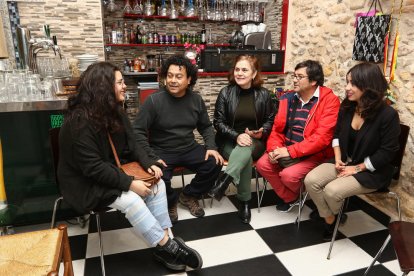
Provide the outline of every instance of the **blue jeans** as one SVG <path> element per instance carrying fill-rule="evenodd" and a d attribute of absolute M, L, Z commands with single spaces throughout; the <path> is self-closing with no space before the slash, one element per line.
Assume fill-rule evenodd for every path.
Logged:
<path fill-rule="evenodd" d="M 172 225 L 168 214 L 166 194 L 165 183 L 161 180 L 160 180 L 157 187 L 152 188 L 154 192 L 159 191 L 157 193 L 144 197 L 142 197 L 132 191 L 123 192 L 109 207 L 114 208 L 124 213 L 126 217 L 132 226 L 132 231 L 138 236 L 143 236 L 147 243 L 154 247 L 164 238 L 165 232 L 164 230 L 170 228 Z"/>

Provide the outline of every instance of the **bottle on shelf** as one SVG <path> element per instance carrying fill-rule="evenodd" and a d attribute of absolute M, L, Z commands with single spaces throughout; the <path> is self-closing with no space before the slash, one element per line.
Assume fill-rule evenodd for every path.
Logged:
<path fill-rule="evenodd" d="M 159 42 L 159 35 L 155 26 L 154 25 L 153 39 L 153 43 L 155 44 L 159 44 L 160 40 Z"/>
<path fill-rule="evenodd" d="M 111 42 L 112 44 L 116 44 L 118 43 L 117 40 L 117 31 L 116 24 L 114 23 L 112 28 L 111 31 Z"/>
<path fill-rule="evenodd" d="M 138 44 L 142 44 L 142 35 L 141 31 L 139 27 L 139 25 L 137 25 L 136 32 L 136 37 L 135 42 Z"/>
<path fill-rule="evenodd" d="M 132 44 L 136 43 L 136 34 L 134 30 L 133 24 L 131 24 L 130 27 L 130 31 L 129 35 L 130 39 L 129 38 L 129 43 Z"/>
<path fill-rule="evenodd" d="M 206 44 L 207 40 L 206 35 L 206 31 L 205 24 L 202 25 L 201 36 L 201 42 L 199 43 L 203 44 Z"/>
<path fill-rule="evenodd" d="M 176 30 L 176 36 L 175 34 L 177 42 L 178 43 L 182 43 L 182 39 L 179 27 L 177 25 Z"/>
<path fill-rule="evenodd" d="M 127 58 L 125 58 L 124 63 L 124 72 L 129 72 L 130 71 L 130 67 L 129 62 Z"/>
<path fill-rule="evenodd" d="M 118 21 L 118 25 L 116 30 L 117 44 L 122 44 L 123 42 L 123 32 L 120 21 Z"/>
<path fill-rule="evenodd" d="M 129 44 L 130 42 L 130 30 L 126 22 L 124 22 L 123 33 L 123 38 L 122 43 L 125 44 Z"/>

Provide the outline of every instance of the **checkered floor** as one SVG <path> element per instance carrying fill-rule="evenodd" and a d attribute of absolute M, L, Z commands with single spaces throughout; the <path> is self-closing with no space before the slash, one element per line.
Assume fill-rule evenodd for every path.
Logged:
<path fill-rule="evenodd" d="M 242 224 L 237 216 L 237 201 L 234 195 L 223 198 L 220 202 L 214 201 L 212 209 L 206 201 L 206 216 L 200 219 L 194 218 L 183 207 L 179 206 L 179 221 L 173 228 L 174 234 L 181 237 L 192 247 L 198 250 L 203 258 L 203 268 L 199 271 L 190 271 L 176 273 L 165 268 L 153 259 L 152 250 L 144 242 L 133 235 L 129 228 L 129 224 L 122 214 L 116 211 L 108 212 L 101 215 L 104 246 L 106 271 L 107 275 L 261 275 L 362 275 L 388 234 L 386 227 L 389 218 L 358 198 L 352 198 L 347 208 L 348 220 L 340 229 L 339 239 L 335 242 L 330 260 L 325 259 L 330 244 L 321 240 L 323 224 L 309 220 L 312 202 L 308 201 L 303 211 L 300 229 L 293 223 L 297 214 L 297 206 L 290 213 L 280 213 L 275 210 L 273 190 L 266 190 L 260 213 L 257 208 L 257 202 L 252 199 L 252 220 L 250 224 Z M 85 228 L 81 228 L 77 225 L 68 225 L 75 275 L 100 275 L 99 246 L 95 218 L 91 217 Z M 393 249 L 389 245 L 370 275 L 390 275 L 401 274 Z M 16 232 L 20 232 L 48 228 L 46 224 L 15 228 Z"/>

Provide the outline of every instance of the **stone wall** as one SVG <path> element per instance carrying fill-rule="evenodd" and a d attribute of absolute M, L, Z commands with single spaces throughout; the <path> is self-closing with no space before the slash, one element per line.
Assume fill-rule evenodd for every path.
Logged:
<path fill-rule="evenodd" d="M 326 78 L 326 85 L 334 89 L 335 93 L 344 98 L 345 76 L 346 72 L 358 62 L 352 60 L 352 52 L 355 30 L 353 26 L 355 19 L 355 14 L 360 11 L 368 11 L 370 0 L 360 1 L 344 0 L 309 1 L 300 0 L 290 1 L 286 63 L 286 70 L 292 70 L 297 63 L 305 59 L 319 59 L 323 65 Z M 409 125 L 411 129 L 401 172 L 401 177 L 397 185 L 391 189 L 397 191 L 402 198 L 402 207 L 404 211 L 405 219 L 414 221 L 414 142 L 414 58 L 412 54 L 414 50 L 414 23 L 412 19 L 414 12 L 414 0 L 409 0 L 404 2 L 399 28 L 401 39 L 399 44 L 398 61 L 395 80 L 391 85 L 392 90 L 397 96 L 397 102 L 393 107 L 398 111 L 402 123 Z M 395 205 L 392 200 L 377 200 L 371 197 L 375 204 L 380 208 L 388 212 L 393 212 Z M 392 1 L 381 1 L 384 13 L 390 13 Z M 393 26 L 395 27 L 399 12 L 399 1 L 395 1 L 398 6 L 394 10 Z"/>

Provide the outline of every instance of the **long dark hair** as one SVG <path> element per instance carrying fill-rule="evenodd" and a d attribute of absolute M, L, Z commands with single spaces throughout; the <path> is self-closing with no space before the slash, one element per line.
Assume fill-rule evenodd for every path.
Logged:
<path fill-rule="evenodd" d="M 231 84 L 235 85 L 236 83 L 234 76 L 234 70 L 237 63 L 242 60 L 247 60 L 251 66 L 253 70 L 257 72 L 255 77 L 252 82 L 251 86 L 254 88 L 260 88 L 264 82 L 263 79 L 261 75 L 261 66 L 259 61 L 255 56 L 244 54 L 240 54 L 242 55 L 237 56 L 234 62 L 232 67 L 229 72 L 228 79 L 230 83 Z"/>
<path fill-rule="evenodd" d="M 122 124 L 121 122 L 120 115 L 122 108 L 116 99 L 114 87 L 115 83 L 115 72 L 120 71 L 118 67 L 108 62 L 99 62 L 89 66 L 86 71 L 82 73 L 76 87 L 78 94 L 72 97 L 68 101 L 68 109 L 65 115 L 65 121 L 75 120 L 79 115 L 88 120 L 91 121 L 98 131 L 106 129 L 112 132 L 119 130 Z"/>
<path fill-rule="evenodd" d="M 361 117 L 365 120 L 369 120 L 375 117 L 379 109 L 385 104 L 384 99 L 386 91 L 389 87 L 387 82 L 378 65 L 370 63 L 361 63 L 354 66 L 347 72 L 346 77 L 351 76 L 351 83 L 363 92 L 360 101 Z M 340 106 L 345 109 L 356 108 L 356 103 L 345 98 Z"/>

